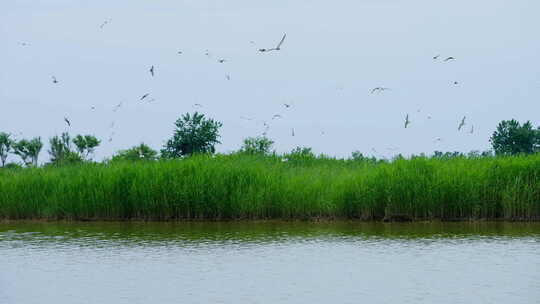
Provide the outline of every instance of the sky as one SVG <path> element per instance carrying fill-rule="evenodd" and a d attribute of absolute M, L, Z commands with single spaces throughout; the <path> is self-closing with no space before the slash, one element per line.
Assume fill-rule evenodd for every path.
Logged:
<path fill-rule="evenodd" d="M 0 84 L 0 132 L 11 132 L 18 138 L 41 136 L 45 143 L 40 160 L 47 160 L 48 138 L 66 131 L 72 134 L 93 134 L 103 141 L 94 158 L 99 160 L 111 156 L 114 152 L 143 142 L 158 150 L 173 133 L 175 120 L 187 112 L 198 111 L 223 123 L 218 151 L 226 153 L 239 149 L 245 137 L 262 135 L 265 121 L 270 125 L 267 135 L 275 142 L 277 152 L 286 152 L 297 146 L 312 147 L 315 152 L 343 158 L 357 150 L 367 155 L 389 157 L 396 154 L 431 153 L 435 150 L 454 151 L 486 150 L 490 148 L 489 138 L 499 121 L 507 119 L 530 120 L 535 126 L 540 125 L 540 41 L 538 37 L 540 2 L 535 0 L 482 0 L 472 1 L 384 0 L 328 1 L 316 0 L 276 1 L 144 0 L 0 0 Z M 261 53 L 257 49 L 274 47 L 285 32 L 287 36 L 280 51 Z M 391 90 L 370 94 L 374 87 L 387 87 Z M 458 132 L 458 124 L 465 115 L 466 126 Z M 403 128 L 407 113 L 412 124 Z M 152 65 L 156 68 L 154 78 L 148 71 Z M 151 95 L 141 102 L 140 97 L 147 92 Z M 71 128 L 64 121 L 64 116 L 71 120 Z M 281 119 L 271 119 L 276 114 L 282 115 Z M 450 56 L 456 59 L 444 62 Z"/>

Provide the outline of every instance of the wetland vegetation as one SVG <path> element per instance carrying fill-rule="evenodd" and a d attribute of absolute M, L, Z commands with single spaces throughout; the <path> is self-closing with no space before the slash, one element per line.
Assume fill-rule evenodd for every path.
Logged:
<path fill-rule="evenodd" d="M 92 161 L 90 156 L 101 141 L 90 135 L 71 137 L 66 133 L 50 139 L 51 162 L 38 167 L 39 139 L 14 142 L 7 133 L 0 134 L 0 152 L 3 166 L 10 151 L 22 157 L 27 167 L 13 165 L 0 169 L 0 219 L 101 220 L 224 220 L 251 219 L 351 219 L 397 221 L 430 220 L 476 220 L 481 219 L 540 220 L 540 132 L 527 122 L 522 126 L 514 120 L 501 122 L 491 139 L 495 152 L 449 153 L 436 152 L 431 156 L 422 155 L 405 158 L 399 155 L 391 159 L 377 159 L 354 152 L 350 158 L 340 159 L 313 153 L 310 148 L 300 147 L 282 155 L 270 150 L 274 142 L 264 136 L 246 139 L 241 150 L 228 154 L 215 154 L 221 123 L 195 113 L 178 119 L 173 137 L 167 141 L 160 154 L 144 144 L 119 152 L 110 159 L 99 163 Z"/>

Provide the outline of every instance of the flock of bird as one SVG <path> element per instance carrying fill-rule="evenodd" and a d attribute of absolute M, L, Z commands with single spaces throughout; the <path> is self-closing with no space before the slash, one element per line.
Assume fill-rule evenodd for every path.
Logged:
<path fill-rule="evenodd" d="M 259 48 L 257 52 L 264 53 L 280 51 L 288 35 L 285 32 L 275 47 L 265 48 Z M 391 91 L 393 89 L 386 87 L 378 86 L 371 89 L 370 94 L 379 94 L 387 91 Z M 151 97 L 151 93 L 148 92 L 141 95 L 139 99 L 140 102 L 151 102 L 156 100 Z M 257 121 L 264 126 L 262 135 L 266 136 L 270 128 L 270 124 L 266 121 Z M 408 113 L 407 112 L 403 125 L 405 129 L 409 128 L 412 122 Z M 460 131 L 467 125 L 465 115 L 459 122 L 457 130 Z M 111 133 L 107 141 L 111 142 L 115 133 L 114 128 L 115 124 L 113 121 L 110 126 Z M 106 26 L 112 22 L 112 19 L 106 19 L 100 24 L 99 28 L 103 30 Z M 156 68 L 152 64 L 148 70 L 148 72 L 152 78 L 156 75 Z M 120 102 L 113 107 L 112 111 L 117 112 L 122 106 L 124 102 Z M 283 114 L 274 114 L 270 120 L 274 120 L 283 118 Z M 456 60 L 454 56 L 449 56 L 442 60 L 444 62 L 448 62 Z M 64 121 L 70 128 L 72 123 L 68 117 L 64 117 Z M 58 84 L 59 80 L 53 74 L 52 79 L 52 84 Z M 249 117 L 241 116 L 240 119 L 252 121 L 255 119 Z M 221 58 L 216 61 L 219 63 L 224 63 L 228 61 L 227 59 Z M 292 104 L 290 103 L 284 103 L 283 106 L 287 109 L 291 108 Z M 433 60 L 438 60 L 442 57 L 439 53 L 438 55 L 432 57 Z M 30 44 L 26 42 L 20 42 L 19 45 L 24 46 L 30 46 Z M 204 54 L 210 58 L 210 50 L 205 50 Z M 193 106 L 199 108 L 203 106 L 196 102 Z M 291 128 L 291 136 L 295 136 L 295 132 L 294 128 Z M 469 133 L 474 133 L 474 127 L 472 124 Z M 232 78 L 227 74 L 225 79 L 229 80 Z M 434 140 L 437 142 L 443 139 L 439 137 Z M 388 148 L 389 150 L 395 151 L 398 148 Z M 180 50 L 176 53 L 180 55 L 184 52 Z M 452 84 L 457 85 L 458 81 L 454 81 Z M 90 108 L 95 111 L 95 105 Z M 429 114 L 426 118 L 430 119 L 432 118 Z M 321 131 L 321 135 L 324 135 L 324 131 Z M 254 40 L 249 43 L 255 44 Z"/>

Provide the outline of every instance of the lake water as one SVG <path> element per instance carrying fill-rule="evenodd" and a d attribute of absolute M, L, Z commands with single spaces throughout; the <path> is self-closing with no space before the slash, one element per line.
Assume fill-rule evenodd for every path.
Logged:
<path fill-rule="evenodd" d="M 415 223 L 399 224 L 336 222 L 315 223 L 311 222 L 241 222 L 233 223 L 0 223 L 0 303 L 53 303 L 57 304 L 96 303 L 389 303 L 540 303 L 540 223 Z"/>

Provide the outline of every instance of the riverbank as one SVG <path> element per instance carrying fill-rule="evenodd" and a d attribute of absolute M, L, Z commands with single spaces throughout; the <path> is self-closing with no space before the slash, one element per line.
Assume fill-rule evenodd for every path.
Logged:
<path fill-rule="evenodd" d="M 9 220 L 198 220 L 311 219 L 396 220 L 406 221 L 433 220 L 540 220 L 540 155 L 511 157 L 461 158 L 441 159 L 417 157 L 410 160 L 401 159 L 382 163 L 324 158 L 309 158 L 291 159 L 285 162 L 279 157 L 263 157 L 239 155 L 220 155 L 215 157 L 197 156 L 182 160 L 93 164 L 13 170 L 0 169 L 0 219 Z"/>

